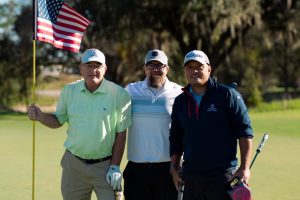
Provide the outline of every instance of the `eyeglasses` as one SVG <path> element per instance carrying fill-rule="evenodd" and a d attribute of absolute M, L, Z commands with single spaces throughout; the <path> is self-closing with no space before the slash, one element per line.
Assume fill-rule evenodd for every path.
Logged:
<path fill-rule="evenodd" d="M 158 70 L 162 70 L 167 66 L 165 64 L 157 63 L 159 64 L 149 63 L 147 65 L 146 63 L 146 68 L 149 70 L 154 70 L 154 69 Z"/>
<path fill-rule="evenodd" d="M 101 69 L 104 65 L 101 63 L 87 63 L 83 65 L 88 69 L 97 69 L 97 70 Z"/>

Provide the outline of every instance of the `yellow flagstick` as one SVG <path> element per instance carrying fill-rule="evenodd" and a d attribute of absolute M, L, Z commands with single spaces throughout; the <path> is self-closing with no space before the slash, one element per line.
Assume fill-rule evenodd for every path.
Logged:
<path fill-rule="evenodd" d="M 32 132 L 32 200 L 36 199 L 35 198 L 35 121 L 33 121 Z M 32 102 L 34 105 L 35 101 L 36 97 L 35 98 L 35 93 L 36 75 L 36 49 L 35 38 L 33 41 L 33 77 L 32 94 Z"/>
<path fill-rule="evenodd" d="M 36 87 L 36 29 L 37 11 L 37 1 L 35 0 L 33 0 L 33 18 L 34 16 L 33 23 L 33 64 L 33 68 L 32 87 L 32 104 L 35 104 L 36 98 L 35 89 L 36 91 L 35 85 Z M 35 122 L 33 119 L 32 130 L 32 200 L 36 199 L 35 198 Z"/>

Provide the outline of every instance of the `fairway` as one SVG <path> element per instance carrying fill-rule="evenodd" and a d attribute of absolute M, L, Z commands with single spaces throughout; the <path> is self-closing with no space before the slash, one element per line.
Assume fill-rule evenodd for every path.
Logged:
<path fill-rule="evenodd" d="M 253 200 L 299 200 L 299 190 L 300 176 L 299 172 L 300 166 L 300 161 L 299 157 L 300 151 L 300 110 L 294 110 L 290 111 L 283 111 L 259 113 L 250 113 L 255 133 L 253 155 L 254 156 L 256 148 L 264 132 L 268 132 L 270 136 L 268 141 L 262 152 L 258 157 L 252 169 L 252 177 L 250 183 L 254 195 Z M 31 200 L 32 156 L 32 122 L 28 120 L 25 115 L 0 115 L 0 150 L 1 154 L 0 161 L 1 165 L 0 176 L 0 200 Z M 36 184 L 35 199 L 40 200 L 56 200 L 61 199 L 60 190 L 60 177 L 61 173 L 60 162 L 61 157 L 64 151 L 63 144 L 65 138 L 66 126 L 56 130 L 46 128 L 36 122 Z M 126 159 L 123 159 L 123 168 L 126 163 Z"/>

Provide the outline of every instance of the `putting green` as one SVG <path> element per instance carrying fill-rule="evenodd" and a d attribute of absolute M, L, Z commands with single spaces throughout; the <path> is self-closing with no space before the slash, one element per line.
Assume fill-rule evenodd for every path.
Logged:
<path fill-rule="evenodd" d="M 300 179 L 299 168 L 300 170 L 300 161 L 299 157 L 300 151 L 300 110 L 294 110 L 292 111 L 287 111 L 260 113 L 250 113 L 255 133 L 254 143 L 253 156 L 264 132 L 268 132 L 270 136 L 268 141 L 262 152 L 257 158 L 252 170 L 252 177 L 250 181 L 250 185 L 253 192 L 253 199 L 258 200 L 299 200 L 298 194 Z M 0 115 L 0 150 L 1 154 L 0 159 L 1 166 L 0 175 L 0 200 L 31 200 L 32 181 L 32 122 L 28 120 L 25 115 Z M 65 137 L 66 126 L 58 129 L 49 129 L 36 122 L 36 166 L 35 200 L 52 200 L 61 199 L 60 190 L 60 177 L 61 173 L 60 160 L 64 151 L 63 144 Z M 123 159 L 122 166 L 126 165 L 126 159 Z M 96 199 L 94 195 L 93 200 Z"/>

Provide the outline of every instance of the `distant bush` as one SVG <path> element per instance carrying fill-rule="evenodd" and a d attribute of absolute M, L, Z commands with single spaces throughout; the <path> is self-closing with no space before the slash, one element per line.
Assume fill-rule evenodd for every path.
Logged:
<path fill-rule="evenodd" d="M 266 103 L 267 102 L 264 102 L 255 107 L 250 107 L 249 110 L 251 112 L 261 112 L 282 110 L 295 109 L 300 109 L 300 99 L 292 99 L 288 100 L 278 100 Z"/>

